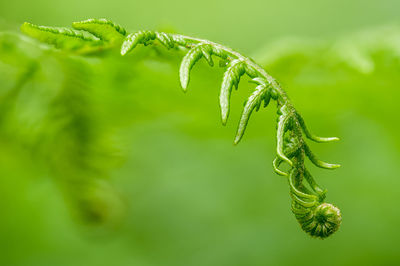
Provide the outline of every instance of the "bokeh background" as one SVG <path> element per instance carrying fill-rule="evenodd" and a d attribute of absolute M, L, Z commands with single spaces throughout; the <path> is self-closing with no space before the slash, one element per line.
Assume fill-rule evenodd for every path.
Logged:
<path fill-rule="evenodd" d="M 120 1 L 0 1 L 0 265 L 103 265 L 172 266 L 335 265 L 400 265 L 399 230 L 400 144 L 399 137 L 400 53 L 399 0 L 364 1 L 356 0 L 320 1 L 313 0 L 247 1 Z M 19 35 L 19 26 L 25 21 L 43 25 L 68 26 L 74 21 L 103 17 L 112 19 L 129 30 L 160 29 L 205 38 L 228 45 L 252 57 L 280 81 L 312 130 L 319 135 L 341 137 L 340 143 L 310 145 L 322 159 L 343 164 L 339 170 L 329 171 L 313 168 L 312 172 L 320 184 L 328 190 L 327 201 L 341 207 L 344 223 L 336 234 L 325 240 L 312 239 L 301 230 L 290 210 L 290 199 L 286 180 L 274 174 L 271 165 L 275 151 L 275 105 L 253 115 L 244 138 L 238 146 L 231 145 L 242 105 L 252 88 L 245 78 L 233 96 L 231 117 L 226 128 L 219 122 L 218 91 L 223 70 L 217 67 L 211 69 L 203 62 L 194 68 L 188 94 L 179 90 L 178 71 L 181 54 L 157 48 L 140 48 L 124 59 L 113 53 L 87 58 L 63 56 Z"/>

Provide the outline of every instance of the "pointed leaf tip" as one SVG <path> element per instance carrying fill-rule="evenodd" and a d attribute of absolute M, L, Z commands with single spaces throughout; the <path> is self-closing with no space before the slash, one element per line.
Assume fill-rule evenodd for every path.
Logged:
<path fill-rule="evenodd" d="M 124 56 L 126 55 L 128 50 L 127 51 L 126 47 L 122 46 L 121 49 L 120 53 L 123 57 Z"/>
<path fill-rule="evenodd" d="M 331 164 L 331 169 L 341 168 L 340 167 L 342 166 L 339 164 Z"/>
<path fill-rule="evenodd" d="M 239 143 L 241 140 L 242 136 L 241 136 L 237 134 L 234 140 L 234 145 L 240 144 Z"/>
<path fill-rule="evenodd" d="M 305 144 L 304 146 L 304 150 L 307 156 L 313 164 L 317 166 L 318 167 L 326 169 L 335 169 L 340 167 L 340 165 L 338 164 L 333 164 L 327 163 L 318 159 L 312 152 L 309 147 L 309 146 Z"/>
<path fill-rule="evenodd" d="M 180 84 L 183 91 L 183 92 L 187 92 L 187 89 L 189 81 L 188 77 L 183 75 L 184 74 L 180 74 Z"/>
<path fill-rule="evenodd" d="M 225 106 L 221 106 L 221 121 L 224 126 L 228 123 L 227 122 L 229 114 L 229 106 L 223 105 Z"/>
<path fill-rule="evenodd" d="M 270 95 L 269 95 L 267 87 L 266 88 L 264 85 L 260 85 L 256 87 L 254 91 L 250 96 L 245 103 L 243 108 L 241 117 L 238 126 L 236 135 L 239 142 L 243 136 L 247 127 L 250 117 L 254 109 L 258 111 L 261 106 L 261 101 L 265 100 L 269 102 L 269 99 Z"/>
<path fill-rule="evenodd" d="M 187 88 L 189 81 L 189 76 L 186 69 L 183 69 L 183 67 L 181 64 L 181 68 L 179 72 L 180 82 L 181 87 L 184 92 L 188 91 L 187 90 Z"/>

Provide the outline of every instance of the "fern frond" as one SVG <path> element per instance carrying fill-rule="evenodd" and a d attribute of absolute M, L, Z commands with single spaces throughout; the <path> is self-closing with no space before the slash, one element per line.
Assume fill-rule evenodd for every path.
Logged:
<path fill-rule="evenodd" d="M 285 161 L 291 166 L 293 166 L 293 162 L 288 158 L 286 156 L 284 152 L 284 144 L 285 144 L 284 140 L 284 136 L 288 129 L 289 124 L 291 118 L 286 109 L 288 107 L 284 106 L 281 108 L 282 114 L 278 119 L 277 130 L 277 155 L 281 160 Z"/>
<path fill-rule="evenodd" d="M 264 101 L 264 107 L 267 107 L 270 101 L 271 97 L 269 93 L 268 88 L 266 85 L 258 85 L 252 95 L 247 100 L 243 109 L 241 117 L 237 131 L 234 143 L 237 145 L 243 136 L 252 112 L 253 112 L 254 108 L 257 112 L 259 110 L 263 101 Z"/>
<path fill-rule="evenodd" d="M 124 55 L 128 53 L 132 50 L 139 44 L 141 44 L 148 45 L 150 41 L 156 40 L 157 36 L 158 35 L 154 32 L 150 31 L 140 31 L 138 32 L 129 34 L 124 41 L 121 48 L 121 55 Z M 164 43 L 166 42 L 162 42 L 160 43 Z"/>
<path fill-rule="evenodd" d="M 106 182 L 108 174 L 106 166 L 111 156 L 102 153 L 106 148 L 102 139 L 101 131 L 97 128 L 97 119 L 96 114 L 93 110 L 93 103 L 90 98 L 92 73 L 81 60 L 62 56 L 57 57 L 64 74 L 63 81 L 58 93 L 51 103 L 44 125 L 48 135 L 42 136 L 47 156 L 48 150 L 52 150 L 51 154 L 46 161 L 50 167 L 54 176 L 66 195 L 71 201 L 81 221 L 95 225 L 108 225 L 117 221 L 119 217 L 118 211 L 123 206 L 118 195 Z"/>
<path fill-rule="evenodd" d="M 273 160 L 273 166 L 275 173 L 276 173 L 281 176 L 288 176 L 288 173 L 285 172 L 279 169 L 279 167 L 283 161 L 281 158 L 277 157 Z"/>
<path fill-rule="evenodd" d="M 83 31 L 79 31 L 68 28 L 39 26 L 29 23 L 25 22 L 21 27 L 21 31 L 26 34 L 40 41 L 54 46 L 59 49 L 76 52 L 82 54 L 91 52 L 98 51 L 103 44 L 101 40 L 89 33 Z"/>
<path fill-rule="evenodd" d="M 241 76 L 245 73 L 245 63 L 238 59 L 234 59 L 236 60 L 231 61 L 224 75 L 221 87 L 220 96 L 220 103 L 222 123 L 226 124 L 229 115 L 230 105 L 230 98 L 233 86 L 237 89 L 240 81 Z"/>
<path fill-rule="evenodd" d="M 304 149 L 305 153 L 312 163 L 317 166 L 321 168 L 328 169 L 335 169 L 340 167 L 340 165 L 338 164 L 332 164 L 324 162 L 318 159 L 312 152 L 308 146 L 309 145 L 304 144 Z"/>
<path fill-rule="evenodd" d="M 303 136 L 317 142 L 325 142 L 339 140 L 335 138 L 322 138 L 312 135 L 305 125 L 304 121 L 292 104 L 286 93 L 275 79 L 251 59 L 225 46 L 205 40 L 182 35 L 151 31 L 140 31 L 127 35 L 123 41 L 120 51 L 121 55 L 126 55 L 137 46 L 141 44 L 145 46 L 160 43 L 168 49 L 173 48 L 179 48 L 188 50 L 181 63 L 179 73 L 182 89 L 186 91 L 190 78 L 190 71 L 203 56 L 210 66 L 214 65 L 212 56 L 220 58 L 220 66 L 226 67 L 220 90 L 220 103 L 222 123 L 226 124 L 230 110 L 230 99 L 233 86 L 237 89 L 241 78 L 245 73 L 257 86 L 244 105 L 235 138 L 235 145 L 242 139 L 252 112 L 259 109 L 264 101 L 265 108 L 271 100 L 276 101 L 278 118 L 277 125 L 277 156 L 273 163 L 273 167 L 276 173 L 288 178 L 292 203 L 292 210 L 304 231 L 315 237 L 324 238 L 338 230 L 341 222 L 340 210 L 335 206 L 323 202 L 325 198 L 325 191 L 319 187 L 305 167 L 305 158 L 307 157 L 316 165 L 323 168 L 333 169 L 340 166 L 326 163 L 321 161 L 314 156 L 305 142 Z M 27 23 L 28 34 L 34 29 L 35 34 L 30 35 L 45 42 L 53 43 L 60 49 L 68 48 L 69 38 L 83 40 L 78 33 L 45 27 L 33 26 Z M 90 20 L 74 24 L 75 28 L 88 31 L 100 39 L 91 42 L 100 42 L 105 43 L 120 35 L 125 35 L 120 29 L 111 22 L 103 20 Z M 289 165 L 288 173 L 279 169 L 280 165 L 285 162 Z M 304 186 L 304 180 L 310 185 L 312 192 Z M 49 38 L 49 32 L 54 35 Z"/>
<path fill-rule="evenodd" d="M 87 31 L 103 41 L 114 42 L 122 42 L 126 35 L 126 30 L 120 26 L 107 19 L 89 19 L 84 21 L 78 22 L 72 22 L 72 26 L 74 29 Z"/>
<path fill-rule="evenodd" d="M 212 56 L 214 52 L 212 46 L 208 44 L 204 44 L 200 46 L 201 51 L 203 56 L 209 65 L 209 66 L 213 67 L 214 66 L 214 62 L 213 61 Z"/>
<path fill-rule="evenodd" d="M 198 45 L 190 49 L 188 53 L 186 54 L 182 60 L 180 67 L 179 73 L 181 86 L 184 91 L 186 91 L 190 78 L 190 72 L 193 67 L 196 63 L 196 62 L 202 58 L 203 54 L 203 52 L 201 48 L 201 44 Z"/>
<path fill-rule="evenodd" d="M 303 131 L 307 138 L 315 142 L 320 143 L 330 142 L 339 140 L 339 138 L 335 137 L 319 137 L 311 133 L 306 126 L 304 120 L 301 115 L 297 113 L 296 115 L 297 115 L 298 122 L 299 122 Z"/>

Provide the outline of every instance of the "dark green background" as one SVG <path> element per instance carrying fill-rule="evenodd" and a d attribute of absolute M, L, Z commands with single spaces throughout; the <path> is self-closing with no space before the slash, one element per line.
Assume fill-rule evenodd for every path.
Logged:
<path fill-rule="evenodd" d="M 361 50 L 366 43 L 376 40 L 374 33 L 384 31 L 384 26 L 398 25 L 399 1 L 219 1 L 156 1 L 0 1 L 0 30 L 17 32 L 20 24 L 25 21 L 43 25 L 68 26 L 71 22 L 92 17 L 110 18 L 130 30 L 145 29 L 168 29 L 221 42 L 252 56 L 280 81 L 312 130 L 319 135 L 340 137 L 342 141 L 332 144 L 311 144 L 314 151 L 324 160 L 341 163 L 343 168 L 333 171 L 311 168 L 316 180 L 328 190 L 327 201 L 339 206 L 343 214 L 343 225 L 336 234 L 323 241 L 309 238 L 300 228 L 290 210 L 287 180 L 274 174 L 271 165 L 275 152 L 275 105 L 253 115 L 244 138 L 238 147 L 232 144 L 241 106 L 251 87 L 244 78 L 238 91 L 233 93 L 232 112 L 227 128 L 220 125 L 218 95 L 222 69 L 211 69 L 202 63 L 194 69 L 188 94 L 184 94 L 179 90 L 178 71 L 180 54 L 169 53 L 160 62 L 151 55 L 149 61 L 138 56 L 93 59 L 89 67 L 93 69 L 92 97 L 96 103 L 94 112 L 100 116 L 116 159 L 110 171 L 110 182 L 118 193 L 123 206 L 112 226 L 91 225 L 75 217 L 69 203 L 75 193 L 65 193 L 44 162 L 38 163 L 34 151 L 4 138 L 0 139 L 0 265 L 105 265 L 172 266 L 301 265 L 400 265 L 399 231 L 400 143 L 399 138 L 400 40 L 398 50 L 379 47 L 371 56 L 375 69 L 366 72 L 353 67 L 337 54 L 334 45 L 346 40 Z M 12 125 L 2 126 L 3 135 L 21 135 L 24 140 L 30 137 L 26 117 L 41 109 L 40 104 L 51 88 L 58 85 L 59 68 L 46 55 L 41 64 L 44 73 L 26 86 L 27 94 L 18 99 L 19 109 Z M 18 67 L 1 63 L 0 68 L 0 87 L 2 96 L 14 83 Z M 282 40 L 274 47 L 289 46 L 274 60 L 267 61 L 273 50 L 269 44 Z M 355 34 L 363 30 L 368 38 L 359 40 Z M 145 54 L 147 48 L 138 48 L 138 54 Z M 302 40 L 302 46 L 287 35 Z M 29 54 L 37 50 L 21 47 Z M 400 29 L 391 31 L 400 36 Z M 52 155 L 52 146 L 45 153 Z"/>

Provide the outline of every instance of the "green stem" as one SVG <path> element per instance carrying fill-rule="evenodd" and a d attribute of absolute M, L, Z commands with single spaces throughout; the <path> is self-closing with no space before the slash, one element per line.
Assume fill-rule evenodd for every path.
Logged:
<path fill-rule="evenodd" d="M 279 102 L 280 105 L 289 104 L 289 99 L 285 91 L 281 87 L 278 82 L 259 65 L 247 57 L 232 49 L 223 45 L 209 41 L 204 39 L 196 38 L 178 34 L 171 34 L 174 39 L 179 43 L 179 40 L 183 40 L 187 42 L 208 44 L 215 48 L 225 51 L 228 54 L 242 61 L 247 65 L 252 67 L 259 75 L 264 78 L 269 82 L 270 86 L 276 90 L 279 96 L 280 101 Z M 288 105 L 293 108 L 291 104 Z M 190 47 L 185 46 L 188 48 Z"/>

